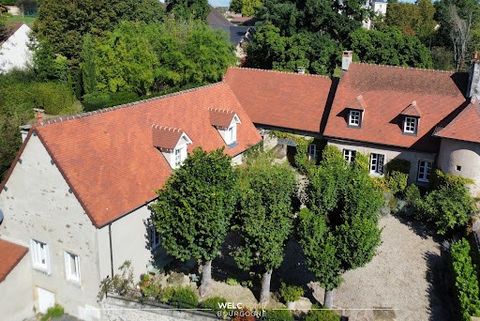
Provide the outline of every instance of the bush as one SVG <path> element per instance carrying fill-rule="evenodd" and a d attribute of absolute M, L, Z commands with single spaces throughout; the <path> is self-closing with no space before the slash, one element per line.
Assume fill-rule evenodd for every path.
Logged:
<path fill-rule="evenodd" d="M 226 282 L 228 286 L 229 285 L 234 286 L 239 284 L 239 283 L 236 279 L 232 278 L 227 278 Z"/>
<path fill-rule="evenodd" d="M 470 245 L 466 239 L 462 239 L 452 244 L 451 251 L 452 266 L 454 274 L 458 300 L 459 300 L 461 311 L 463 321 L 470 321 L 471 316 L 476 316 L 480 315 L 480 294 L 477 276 L 476 273 L 476 267 L 472 262 L 470 255 Z"/>
<path fill-rule="evenodd" d="M 386 183 L 391 192 L 395 195 L 403 194 L 407 186 L 410 169 L 410 162 L 406 160 L 400 159 L 394 159 L 386 164 Z"/>
<path fill-rule="evenodd" d="M 262 318 L 262 320 L 269 321 L 293 321 L 294 319 L 292 312 L 288 310 L 267 310 L 266 312 L 265 310 L 264 318 Z"/>
<path fill-rule="evenodd" d="M 224 317 L 227 317 L 228 313 L 228 309 L 227 308 L 223 308 L 222 309 L 221 304 L 225 304 L 227 302 L 225 298 L 218 296 L 214 296 L 216 297 L 211 297 L 202 302 L 201 305 L 203 308 L 212 310 L 214 312 L 218 315 L 218 312 L 224 312 L 222 313 Z"/>
<path fill-rule="evenodd" d="M 290 286 L 284 283 L 282 283 L 280 289 L 280 294 L 284 301 L 287 302 L 293 302 L 298 300 L 302 296 L 303 296 L 304 292 L 302 288 L 298 286 Z"/>
<path fill-rule="evenodd" d="M 147 274 L 143 274 L 141 277 L 141 281 L 139 283 L 139 287 L 141 292 L 144 297 L 155 299 L 159 298 L 161 294 L 162 290 L 162 288 L 160 284 L 156 278 Z"/>
<path fill-rule="evenodd" d="M 198 297 L 195 291 L 191 287 L 185 286 L 187 287 L 170 287 L 164 290 L 162 294 L 161 300 L 179 308 L 194 308 L 198 306 Z"/>
<path fill-rule="evenodd" d="M 64 315 L 64 309 L 61 305 L 57 304 L 56 304 L 52 307 L 48 308 L 46 314 L 41 317 L 41 321 L 48 321 L 53 319 L 54 318 L 58 318 Z"/>
<path fill-rule="evenodd" d="M 307 315 L 305 319 L 305 321 L 340 321 L 340 316 L 333 311 L 331 310 L 311 310 Z M 319 308 L 315 306 L 311 308 Z"/>
<path fill-rule="evenodd" d="M 75 99 L 72 89 L 67 85 L 62 83 L 52 82 L 47 82 L 43 83 L 36 83 L 33 88 L 33 97 L 34 103 L 36 108 L 41 108 L 45 110 L 45 113 L 53 115 L 57 115 L 68 112 L 72 110 Z"/>

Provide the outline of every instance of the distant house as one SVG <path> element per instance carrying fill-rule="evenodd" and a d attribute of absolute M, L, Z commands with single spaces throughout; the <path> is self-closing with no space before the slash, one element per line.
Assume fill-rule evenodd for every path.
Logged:
<path fill-rule="evenodd" d="M 5 73 L 14 69 L 24 69 L 31 63 L 32 57 L 32 52 L 29 46 L 31 29 L 25 24 L 17 24 L 10 26 L 7 30 L 7 35 L 0 44 L 0 73 Z"/>
<path fill-rule="evenodd" d="M 367 0 L 365 6 L 365 8 L 372 10 L 376 16 L 383 17 L 385 17 L 387 12 L 388 1 L 386 0 Z M 363 22 L 363 27 L 367 29 L 371 29 L 372 25 L 372 23 L 371 19 L 368 19 Z"/>
<path fill-rule="evenodd" d="M 234 24 L 226 19 L 221 12 L 211 7 L 210 13 L 207 17 L 207 21 L 209 26 L 214 29 L 224 31 L 227 35 L 231 43 L 236 49 L 237 57 L 241 58 L 245 57 L 242 49 L 242 44 L 249 39 L 250 36 L 251 26 L 238 25 Z"/>

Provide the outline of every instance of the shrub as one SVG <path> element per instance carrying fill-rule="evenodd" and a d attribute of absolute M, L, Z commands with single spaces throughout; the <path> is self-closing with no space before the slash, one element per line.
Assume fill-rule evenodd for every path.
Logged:
<path fill-rule="evenodd" d="M 226 283 L 229 285 L 234 286 L 239 284 L 239 283 L 236 279 L 232 278 L 227 278 Z"/>
<path fill-rule="evenodd" d="M 218 296 L 214 296 L 216 297 L 212 297 L 208 298 L 201 303 L 201 306 L 206 309 L 210 309 L 218 315 L 219 315 L 219 312 L 222 312 L 224 318 L 226 318 L 228 314 L 228 309 L 226 308 L 222 308 L 221 305 L 227 302 L 225 298 Z"/>
<path fill-rule="evenodd" d="M 198 306 L 198 297 L 195 291 L 191 287 L 185 286 L 187 287 L 169 287 L 163 291 L 161 300 L 179 308 L 194 308 Z"/>
<path fill-rule="evenodd" d="M 331 310 L 311 310 L 307 315 L 305 319 L 305 321 L 340 321 L 340 316 L 333 311 Z M 319 308 L 315 306 L 311 308 Z"/>
<path fill-rule="evenodd" d="M 70 111 L 75 101 L 75 98 L 72 89 L 66 84 L 54 82 L 47 82 L 43 83 L 36 83 L 33 88 L 33 96 L 35 107 L 44 109 L 47 114 L 58 115 Z"/>
<path fill-rule="evenodd" d="M 106 292 L 110 293 L 112 292 L 121 296 L 128 297 L 134 296 L 134 290 L 135 286 L 134 282 L 133 271 L 131 261 L 125 261 L 119 268 L 120 274 L 115 274 L 112 278 L 108 278 L 108 277 L 101 281 L 100 286 L 100 290 L 97 296 L 99 301 L 103 299 Z"/>
<path fill-rule="evenodd" d="M 472 262 L 470 255 L 470 245 L 466 239 L 461 239 L 453 244 L 451 248 L 452 267 L 454 272 L 456 291 L 457 289 L 457 295 L 460 305 L 462 317 L 462 321 L 469 321 L 471 316 L 480 314 L 480 298 L 479 287 L 476 272 L 476 267 Z"/>
<path fill-rule="evenodd" d="M 53 319 L 54 318 L 58 318 L 64 315 L 64 309 L 61 305 L 57 304 L 56 304 L 52 307 L 48 308 L 46 314 L 41 317 L 41 321 L 48 321 Z"/>
<path fill-rule="evenodd" d="M 410 162 L 406 160 L 400 159 L 393 159 L 386 164 L 386 173 L 385 180 L 386 178 L 386 183 L 391 192 L 395 195 L 403 194 L 407 186 L 410 169 Z"/>
<path fill-rule="evenodd" d="M 280 289 L 280 294 L 281 296 L 285 302 L 292 302 L 296 301 L 302 296 L 303 296 L 304 292 L 302 288 L 298 286 L 290 286 L 284 283 L 282 283 Z"/>
<path fill-rule="evenodd" d="M 293 321 L 294 319 L 292 312 L 288 310 L 267 310 L 264 315 L 265 315 L 263 319 L 261 320 L 270 321 Z"/>
<path fill-rule="evenodd" d="M 408 175 L 409 174 L 411 165 L 409 161 L 401 159 L 391 159 L 386 165 L 386 173 L 388 174 L 392 172 L 398 172 L 403 173 Z"/>
<path fill-rule="evenodd" d="M 141 292 L 144 297 L 156 299 L 156 298 L 160 297 L 162 289 L 162 288 L 160 284 L 156 278 L 151 276 L 147 274 L 143 274 L 141 277 L 141 281 L 139 283 L 139 287 Z"/>
<path fill-rule="evenodd" d="M 140 98 L 137 94 L 129 92 L 117 92 L 115 93 L 95 93 L 87 94 L 83 96 L 83 104 L 86 111 L 92 111 L 108 107 L 116 106 L 138 100 Z"/>

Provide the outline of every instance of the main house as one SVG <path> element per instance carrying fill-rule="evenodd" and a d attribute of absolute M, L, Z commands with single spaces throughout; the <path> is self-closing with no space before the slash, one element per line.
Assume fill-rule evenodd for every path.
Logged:
<path fill-rule="evenodd" d="M 155 200 L 155 190 L 161 188 L 174 169 L 180 166 L 191 150 L 199 146 L 207 150 L 223 147 L 234 163 L 241 163 L 244 151 L 262 141 L 283 144 L 288 152 L 295 149 L 293 142 L 272 140 L 272 130 L 280 130 L 316 139 L 308 151 L 312 157 L 318 157 L 320 144 L 330 144 L 340 147 L 347 161 L 353 161 L 357 152 L 369 153 L 371 175 L 383 175 L 385 165 L 394 158 L 410 161 L 410 181 L 428 185 L 432 169 L 438 167 L 447 172 L 469 177 L 476 181 L 471 191 L 478 194 L 480 183 L 480 108 L 476 99 L 480 98 L 480 63 L 476 59 L 469 74 L 351 63 L 351 53 L 345 52 L 343 64 L 343 76 L 338 80 L 320 76 L 230 67 L 222 82 L 162 97 L 79 115 L 44 121 L 40 118 L 26 136 L 20 151 L 1 187 L 0 198 L 0 217 L 4 217 L 0 227 L 0 291 L 11 299 L 0 302 L 0 315 L 8 315 L 10 320 L 20 320 L 36 311 L 43 312 L 58 301 L 67 312 L 86 320 L 101 320 L 101 315 L 96 298 L 101 280 L 112 275 L 125 260 L 132 260 L 135 276 L 154 268 L 152 263 L 163 258 L 158 236 L 151 225 L 148 204 Z"/>

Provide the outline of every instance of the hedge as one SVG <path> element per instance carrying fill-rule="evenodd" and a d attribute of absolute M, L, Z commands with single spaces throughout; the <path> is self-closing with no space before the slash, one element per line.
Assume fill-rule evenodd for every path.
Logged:
<path fill-rule="evenodd" d="M 476 272 L 476 266 L 474 265 L 470 256 L 470 246 L 467 240 L 463 238 L 452 245 L 450 253 L 451 255 L 452 264 L 455 280 L 455 285 L 457 293 L 457 297 L 460 305 L 462 320 L 465 321 L 470 321 L 472 315 L 480 316 L 480 310 L 479 287 Z"/>

